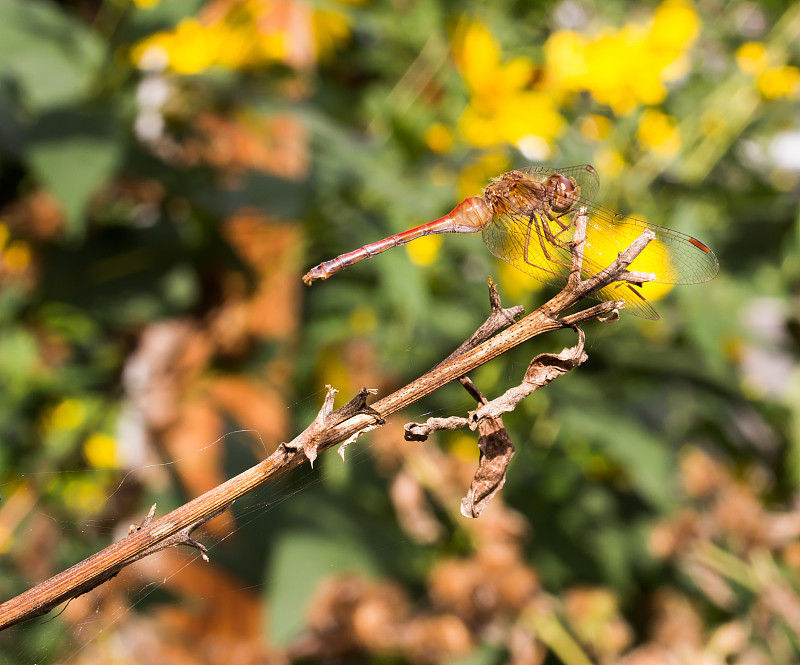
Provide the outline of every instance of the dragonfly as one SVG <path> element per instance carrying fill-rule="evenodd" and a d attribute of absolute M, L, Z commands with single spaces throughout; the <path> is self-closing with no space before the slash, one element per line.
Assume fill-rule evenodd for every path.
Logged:
<path fill-rule="evenodd" d="M 651 230 L 655 237 L 629 266 L 630 270 L 655 274 L 655 282 L 670 284 L 693 284 L 709 281 L 718 274 L 719 264 L 715 255 L 706 244 L 689 235 L 614 212 L 594 202 L 599 188 L 597 171 L 589 164 L 558 169 L 544 166 L 536 166 L 510 171 L 492 180 L 481 196 L 467 198 L 443 217 L 344 254 L 316 266 L 303 276 L 303 281 L 309 285 L 317 279 L 326 279 L 340 270 L 360 261 L 424 236 L 448 233 L 482 233 L 483 242 L 492 254 L 541 282 L 561 288 L 565 285 L 572 266 L 571 253 L 576 214 L 583 209 L 588 217 L 581 277 L 585 279 L 598 273 L 612 262 L 645 230 Z M 618 282 L 596 292 L 591 296 L 602 301 L 623 300 L 625 311 L 646 319 L 659 319 L 658 314 L 642 294 L 640 285 Z"/>

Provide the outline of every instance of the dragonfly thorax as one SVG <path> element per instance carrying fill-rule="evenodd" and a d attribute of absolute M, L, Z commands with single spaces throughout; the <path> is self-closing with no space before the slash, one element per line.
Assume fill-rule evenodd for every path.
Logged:
<path fill-rule="evenodd" d="M 527 216 L 534 212 L 549 214 L 560 216 L 571 211 L 580 194 L 580 188 L 573 179 L 557 173 L 545 178 L 532 176 L 520 171 L 511 171 L 492 181 L 485 191 L 484 195 L 491 205 L 495 215 L 513 214 Z"/>

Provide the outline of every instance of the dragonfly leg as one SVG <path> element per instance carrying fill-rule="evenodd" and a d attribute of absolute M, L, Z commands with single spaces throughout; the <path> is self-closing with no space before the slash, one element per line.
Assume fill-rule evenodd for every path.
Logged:
<path fill-rule="evenodd" d="M 565 265 L 551 257 L 548 251 L 545 240 L 552 241 L 553 237 L 552 233 L 547 225 L 542 223 L 534 212 L 530 217 L 527 225 L 526 234 L 526 239 L 524 245 L 523 254 L 524 262 L 554 276 L 563 277 L 561 272 L 556 271 L 539 264 L 533 262 L 529 259 L 528 252 L 531 241 L 532 230 L 535 226 L 535 233 L 539 243 L 540 248 L 546 260 L 559 265 Z"/>
<path fill-rule="evenodd" d="M 548 219 L 558 225 L 560 230 L 554 234 L 552 234 L 553 242 L 561 236 L 565 232 L 570 229 L 574 227 L 574 219 L 568 221 L 566 224 L 561 222 L 561 218 L 565 216 L 566 212 L 560 215 L 553 215 L 551 211 L 548 211 L 547 214 Z M 569 241 L 566 245 L 570 245 Z"/>
<path fill-rule="evenodd" d="M 556 215 L 552 214 L 552 210 L 546 210 L 547 219 L 557 225 L 561 229 L 554 233 L 550 229 L 550 240 L 552 244 L 565 248 L 569 248 L 571 252 L 576 246 L 575 240 L 570 240 L 565 242 L 560 240 L 560 236 L 571 229 L 575 228 L 575 217 L 567 218 L 567 223 L 562 223 L 561 219 L 567 215 L 567 212 Z"/>

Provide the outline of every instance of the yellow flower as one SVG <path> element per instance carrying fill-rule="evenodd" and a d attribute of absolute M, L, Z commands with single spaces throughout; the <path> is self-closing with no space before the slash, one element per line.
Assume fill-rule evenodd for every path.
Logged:
<path fill-rule="evenodd" d="M 438 256 L 440 247 L 443 241 L 441 235 L 431 235 L 417 239 L 406 246 L 406 251 L 408 256 L 412 263 L 419 266 L 427 266 L 433 264 Z"/>
<path fill-rule="evenodd" d="M 114 468 L 116 465 L 116 443 L 115 439 L 108 435 L 103 433 L 96 433 L 89 436 L 83 445 L 84 457 L 90 465 L 96 468 Z"/>
<path fill-rule="evenodd" d="M 616 227 L 609 227 L 603 232 L 592 232 L 591 228 L 587 236 L 587 245 L 586 254 L 594 260 L 599 266 L 607 266 L 617 259 L 620 245 L 627 246 L 634 242 L 641 230 L 633 227 Z M 648 246 L 630 265 L 630 270 L 634 271 L 653 272 L 658 275 L 671 267 L 664 264 L 660 257 L 669 256 L 667 248 L 658 246 L 659 240 L 653 240 Z M 638 290 L 647 300 L 657 300 L 661 298 L 672 289 L 672 285 L 655 282 L 645 282 Z M 612 285 L 610 289 L 606 289 L 606 293 L 612 293 L 616 287 Z"/>
<path fill-rule="evenodd" d="M 537 292 L 546 287 L 544 283 L 521 271 L 505 261 L 498 259 L 496 261 L 496 268 L 498 277 L 497 281 L 506 296 L 512 301 L 516 303 L 529 293 Z"/>
<path fill-rule="evenodd" d="M 222 33 L 216 26 L 207 28 L 201 25 L 196 19 L 191 18 L 182 20 L 176 28 L 169 49 L 171 69 L 180 74 L 192 74 L 201 72 L 214 64 L 220 51 L 220 45 Z"/>
<path fill-rule="evenodd" d="M 63 488 L 62 497 L 65 504 L 72 510 L 87 514 L 93 514 L 98 512 L 103 506 L 105 502 L 105 490 L 100 484 L 84 479 L 78 478 L 68 480 Z"/>
<path fill-rule="evenodd" d="M 148 9 L 154 8 L 156 6 L 160 3 L 160 0 L 132 0 L 133 4 L 139 8 Z"/>
<path fill-rule="evenodd" d="M 491 84 L 492 76 L 499 64 L 500 56 L 498 47 L 485 27 L 476 22 L 469 23 L 465 22 L 459 26 L 454 41 L 454 55 L 467 85 L 474 90 L 482 90 Z"/>
<path fill-rule="evenodd" d="M 423 138 L 430 149 L 436 152 L 443 153 L 449 151 L 453 144 L 453 135 L 450 129 L 441 123 L 434 123 L 425 132 Z"/>
<path fill-rule="evenodd" d="M 62 401 L 45 415 L 42 423 L 45 430 L 70 430 L 76 428 L 83 423 L 86 416 L 86 409 L 83 403 L 77 399 L 67 398 Z"/>
<path fill-rule="evenodd" d="M 233 0 L 224 6 L 214 5 L 199 18 L 192 17 L 183 20 L 173 30 L 156 33 L 135 44 L 131 50 L 131 58 L 139 67 L 146 68 L 148 60 L 146 55 L 160 48 L 165 54 L 169 69 L 180 74 L 196 74 L 215 66 L 237 69 L 257 67 L 274 62 L 283 62 L 291 66 L 305 66 L 329 55 L 350 33 L 350 21 L 345 15 L 335 11 L 309 8 L 293 4 L 290 12 L 270 0 Z"/>
<path fill-rule="evenodd" d="M 766 99 L 776 99 L 782 97 L 787 97 L 797 93 L 800 81 L 800 70 L 793 66 L 786 66 L 770 67 L 770 60 L 769 55 L 764 44 L 759 42 L 746 42 L 737 49 L 735 57 L 739 68 L 747 74 L 757 77 L 756 84 L 761 95 Z"/>
<path fill-rule="evenodd" d="M 468 434 L 463 432 L 460 432 L 445 438 L 445 443 L 447 448 L 450 453 L 454 454 L 463 459 L 472 460 L 479 458 L 479 452 L 477 436 Z"/>
<path fill-rule="evenodd" d="M 31 263 L 31 253 L 30 246 L 25 241 L 19 240 L 15 240 L 10 243 L 3 253 L 3 262 L 8 273 L 18 275 L 24 273 Z"/>
<path fill-rule="evenodd" d="M 758 77 L 757 83 L 758 89 L 762 96 L 767 99 L 776 99 L 782 97 L 787 97 L 797 93 L 800 81 L 800 70 L 793 66 L 784 66 L 768 69 Z"/>
<path fill-rule="evenodd" d="M 505 142 L 523 147 L 534 137 L 549 144 L 564 131 L 565 123 L 551 95 L 531 87 L 534 71 L 533 63 L 524 58 L 517 58 L 505 63 L 501 62 L 500 49 L 486 28 L 478 22 L 463 22 L 454 38 L 454 55 L 470 94 L 470 100 L 458 123 L 458 129 L 467 142 L 477 147 L 487 147 Z"/>
<path fill-rule="evenodd" d="M 759 42 L 746 42 L 739 47 L 735 53 L 735 57 L 737 64 L 742 71 L 751 75 L 757 75 L 764 71 L 768 65 L 768 56 L 764 44 Z"/>
<path fill-rule="evenodd" d="M 184 74 L 195 74 L 203 71 L 214 63 L 218 52 L 218 45 L 213 33 L 202 26 L 196 18 L 183 19 L 173 31 L 158 33 L 139 42 L 132 48 L 131 57 L 134 63 L 141 67 L 146 63 L 148 53 L 153 49 L 162 49 L 167 55 L 169 68 L 177 73 Z"/>
<path fill-rule="evenodd" d="M 616 149 L 606 146 L 600 146 L 595 152 L 594 159 L 594 163 L 600 173 L 606 178 L 613 180 L 621 174 L 626 166 L 626 162 L 622 154 Z"/>
<path fill-rule="evenodd" d="M 680 134 L 674 119 L 670 116 L 656 109 L 646 109 L 641 116 L 637 133 L 637 140 L 644 149 L 662 156 L 672 156 L 679 150 L 681 142 Z"/>
<path fill-rule="evenodd" d="M 548 77 L 556 83 L 558 87 L 574 92 L 584 89 L 589 67 L 587 60 L 587 38 L 577 32 L 565 30 L 561 30 L 553 33 L 546 41 L 544 47 L 545 60 L 548 67 Z"/>
<path fill-rule="evenodd" d="M 345 15 L 334 11 L 317 10 L 312 13 L 312 26 L 317 58 L 319 60 L 326 60 L 349 36 L 351 29 L 350 21 Z"/>
<path fill-rule="evenodd" d="M 692 44 L 699 34 L 700 22 L 696 12 L 689 4 L 680 0 L 667 0 L 659 5 L 654 13 L 648 40 L 650 48 L 666 52 L 666 57 L 673 58 L 688 44 Z"/>
<path fill-rule="evenodd" d="M 656 10 L 651 21 L 644 25 L 628 24 L 617 30 L 605 29 L 594 37 L 587 37 L 571 31 L 555 31 L 543 46 L 547 68 L 547 79 L 555 94 L 588 90 L 599 103 L 608 105 L 618 115 L 631 114 L 639 104 L 650 105 L 660 104 L 666 96 L 665 83 L 684 76 L 688 68 L 687 52 L 694 42 L 699 31 L 699 20 L 695 11 L 690 5 L 680 0 L 666 0 Z"/>
<path fill-rule="evenodd" d="M 376 314 L 373 308 L 364 306 L 355 309 L 351 314 L 349 322 L 351 329 L 355 334 L 365 336 L 370 334 L 376 329 L 378 322 Z"/>
<path fill-rule="evenodd" d="M 591 114 L 581 119 L 579 126 L 580 132 L 583 137 L 589 140 L 596 141 L 600 141 L 607 138 L 611 129 L 611 121 L 606 117 L 594 114 Z"/>

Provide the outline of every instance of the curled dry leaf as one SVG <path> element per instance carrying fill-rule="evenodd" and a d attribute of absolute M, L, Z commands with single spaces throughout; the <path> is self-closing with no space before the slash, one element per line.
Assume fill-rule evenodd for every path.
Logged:
<path fill-rule="evenodd" d="M 479 465 L 467 494 L 461 501 L 461 514 L 468 518 L 476 518 L 480 515 L 494 496 L 505 484 L 507 467 L 514 454 L 514 447 L 506 430 L 500 417 L 483 419 L 478 422 L 480 456 Z"/>
<path fill-rule="evenodd" d="M 506 393 L 482 406 L 470 413 L 470 426 L 474 429 L 483 418 L 499 416 L 503 413 L 512 411 L 527 396 L 583 363 L 588 357 L 584 351 L 585 335 L 581 328 L 576 328 L 579 335 L 579 342 L 573 347 L 563 349 L 559 354 L 540 354 L 531 361 L 521 384 L 510 389 Z"/>
<path fill-rule="evenodd" d="M 371 431 L 372 431 L 378 427 L 377 423 L 366 427 L 360 430 L 344 441 L 337 449 L 337 453 L 341 458 L 344 462 L 345 456 L 345 452 L 347 448 L 353 443 L 362 435 Z"/>
<path fill-rule="evenodd" d="M 461 514 L 469 518 L 478 517 L 505 482 L 506 469 L 514 453 L 514 447 L 500 417 L 502 413 L 511 411 L 528 395 L 584 362 L 588 358 L 584 351 L 585 336 L 581 328 L 576 328 L 580 341 L 573 347 L 564 349 L 558 354 L 540 354 L 531 361 L 522 383 L 470 413 L 470 428 L 477 427 L 480 435 L 479 439 L 480 457 L 479 466 L 467 495 L 461 502 Z"/>

